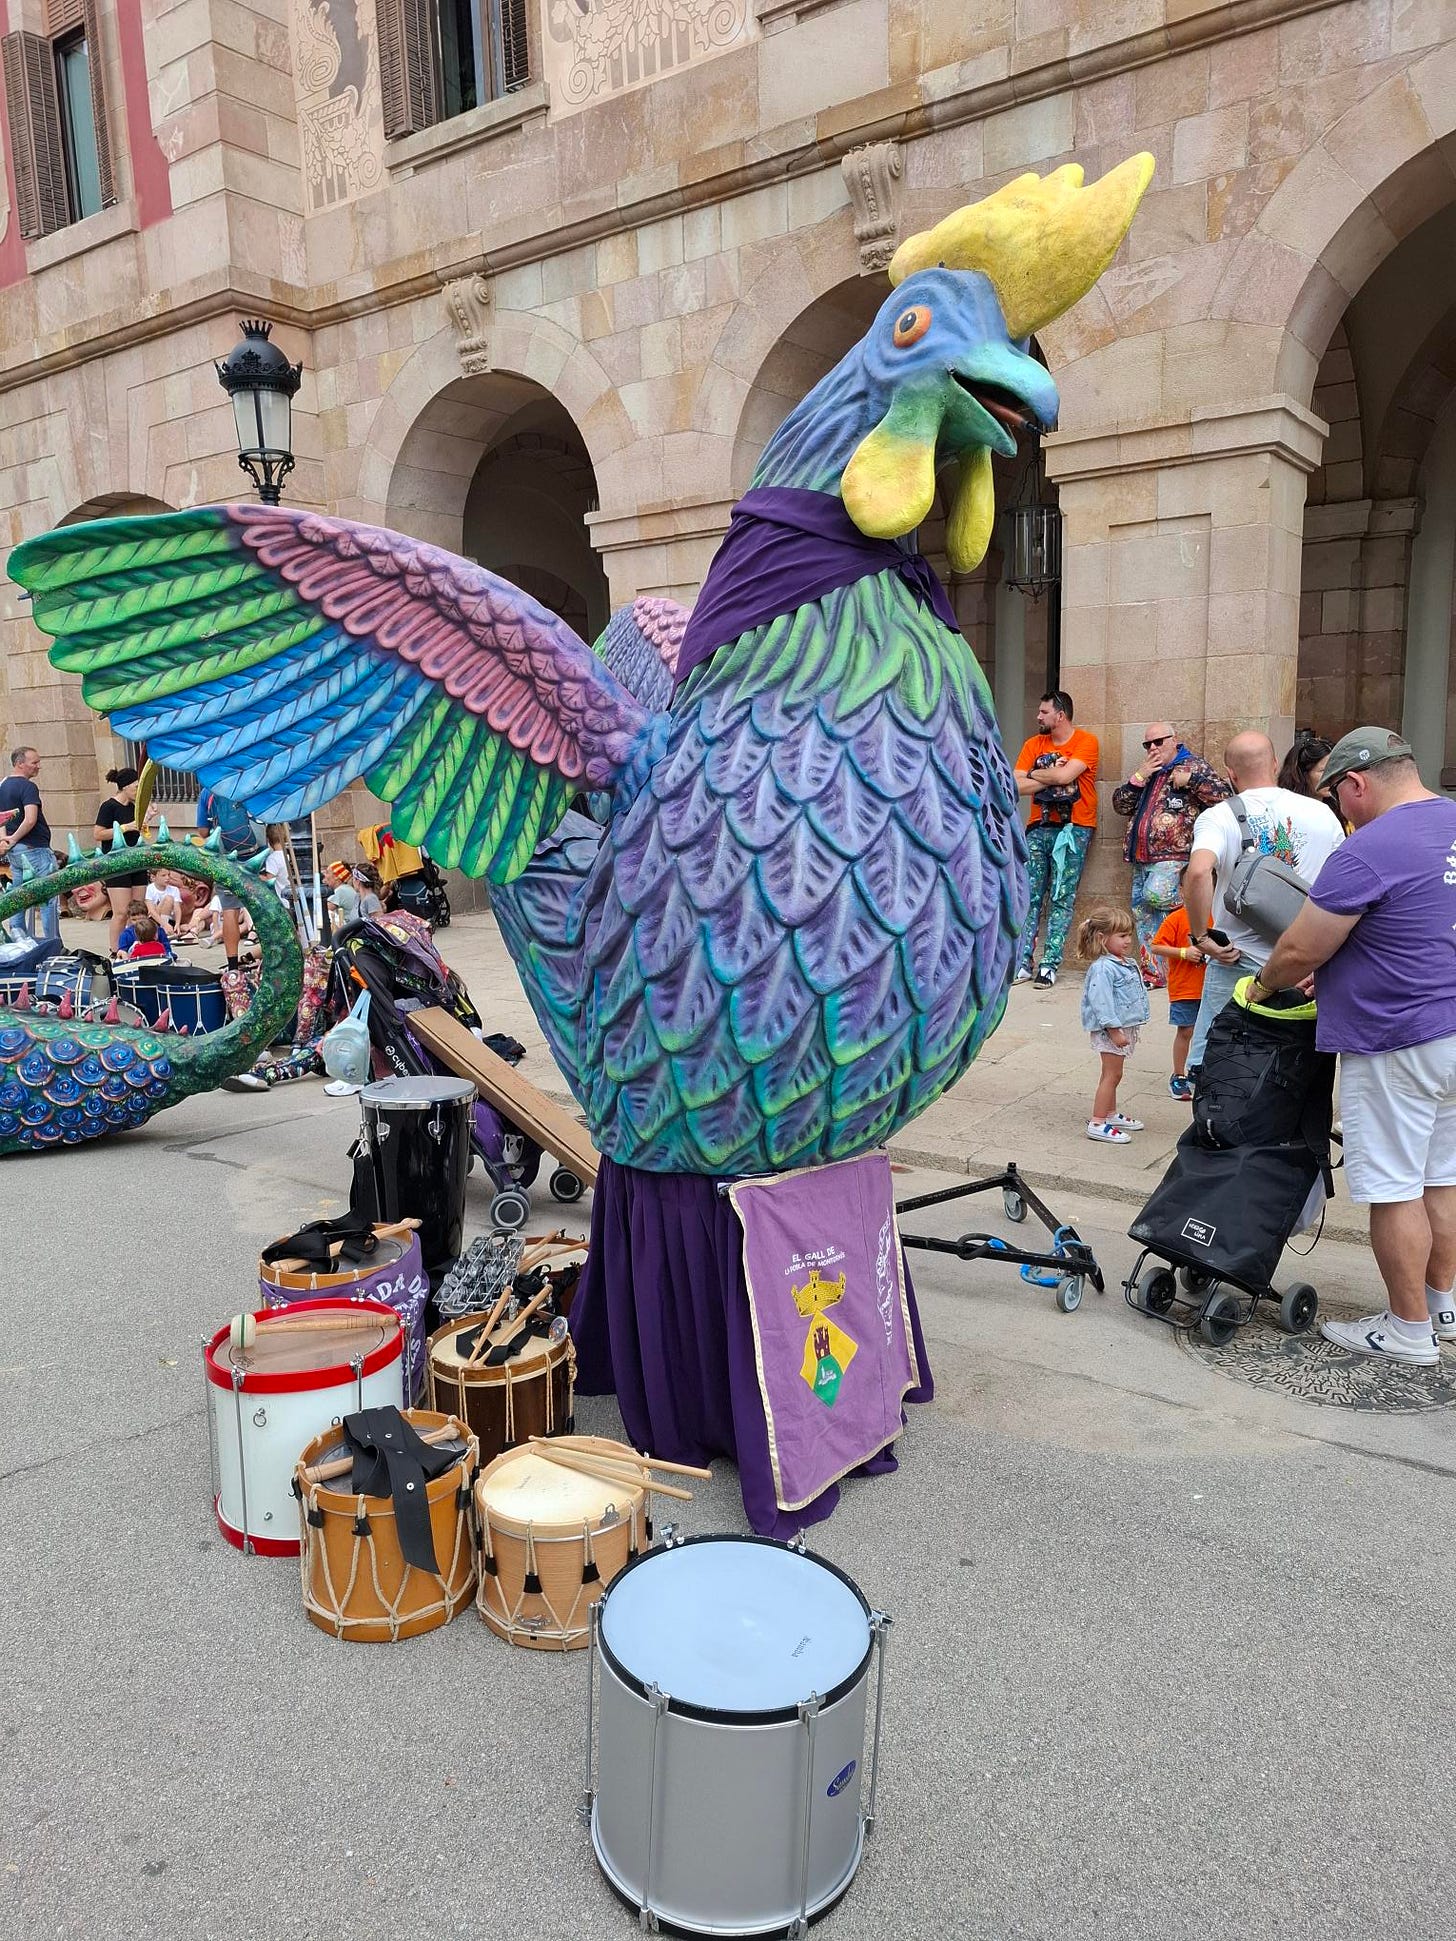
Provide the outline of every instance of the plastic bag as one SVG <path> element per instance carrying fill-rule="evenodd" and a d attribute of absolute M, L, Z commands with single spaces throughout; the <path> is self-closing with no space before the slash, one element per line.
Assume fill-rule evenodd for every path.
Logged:
<path fill-rule="evenodd" d="M 355 1085 L 364 1085 L 370 1076 L 370 1043 L 367 1025 L 371 994 L 366 990 L 360 994 L 349 1015 L 325 1034 L 319 1046 L 325 1068 L 331 1078 Z"/>

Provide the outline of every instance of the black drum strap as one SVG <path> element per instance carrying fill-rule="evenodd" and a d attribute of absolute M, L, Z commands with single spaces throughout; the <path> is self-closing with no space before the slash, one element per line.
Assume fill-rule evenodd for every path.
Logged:
<path fill-rule="evenodd" d="M 312 1268 L 327 1270 L 335 1265 L 356 1266 L 376 1251 L 378 1244 L 372 1221 L 359 1212 L 351 1213 L 307 1224 L 296 1232 L 275 1242 L 262 1252 L 262 1261 L 267 1264 L 287 1258 L 299 1258 Z M 334 1242 L 343 1242 L 335 1256 Z"/>
<path fill-rule="evenodd" d="M 426 1483 L 448 1470 L 460 1457 L 463 1445 L 458 1442 L 435 1445 L 426 1444 L 397 1408 L 390 1406 L 369 1409 L 346 1417 L 343 1424 L 347 1446 L 353 1454 L 352 1490 L 355 1495 L 391 1497 L 401 1552 L 409 1564 L 438 1576 Z"/>

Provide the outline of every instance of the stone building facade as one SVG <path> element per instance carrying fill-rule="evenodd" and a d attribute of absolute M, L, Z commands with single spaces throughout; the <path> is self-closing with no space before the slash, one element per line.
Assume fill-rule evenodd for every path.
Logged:
<path fill-rule="evenodd" d="M 1456 0 L 989 0 L 971 12 L 948 0 L 185 0 L 0 0 L 6 59 L 0 219 L 0 549 L 63 521 L 239 495 L 231 413 L 213 370 L 246 315 L 264 315 L 303 370 L 288 498 L 447 544 L 517 579 L 587 631 L 639 590 L 691 597 L 773 425 L 850 344 L 888 292 L 883 269 L 897 240 L 1020 173 L 1077 161 L 1091 178 L 1141 148 L 1158 169 L 1128 242 L 1096 291 L 1039 339 L 1064 400 L 1043 464 L 1064 521 L 1060 675 L 1103 744 L 1106 789 L 1133 765 L 1144 719 L 1170 714 L 1199 747 L 1257 723 L 1286 745 L 1297 723 L 1332 735 L 1365 717 L 1406 725 L 1433 783 L 1453 760 L 1452 625 L 1456 440 Z M 114 743 L 56 672 L 10 583 L 0 590 L 0 726 L 41 748 L 53 822 L 87 827 Z M 1048 607 L 1009 588 L 999 549 L 952 593 L 1014 747 L 1047 676 Z M 84 35 L 112 193 L 88 214 L 84 182 L 44 198 L 48 102 L 41 67 Z M 1091 881 L 1117 880 L 1116 830 L 1106 830 Z"/>

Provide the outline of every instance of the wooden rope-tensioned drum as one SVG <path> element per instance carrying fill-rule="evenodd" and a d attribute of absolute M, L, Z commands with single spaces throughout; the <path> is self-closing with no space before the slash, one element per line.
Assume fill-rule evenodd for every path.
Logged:
<path fill-rule="evenodd" d="M 651 1541 L 651 1480 L 645 1464 L 626 1445 L 600 1437 L 553 1438 L 550 1450 L 608 1458 L 634 1479 L 615 1480 L 573 1469 L 528 1446 L 506 1452 L 484 1467 L 474 1489 L 480 1548 L 478 1608 L 484 1623 L 509 1642 L 531 1648 L 569 1650 L 587 1645 L 592 1607 L 615 1576 Z"/>
<path fill-rule="evenodd" d="M 395 1641 L 441 1627 L 462 1611 L 476 1585 L 470 1495 L 478 1470 L 478 1443 L 465 1423 L 452 1416 L 410 1409 L 403 1416 L 426 1441 L 453 1440 L 464 1445 L 457 1462 L 425 1485 L 438 1576 L 406 1562 L 399 1542 L 393 1500 L 339 1488 L 334 1479 L 308 1475 L 346 1457 L 345 1443 L 337 1426 L 314 1438 L 302 1451 L 294 1474 L 301 1521 L 301 1575 L 306 1616 L 317 1626 L 341 1639 L 366 1642 Z"/>

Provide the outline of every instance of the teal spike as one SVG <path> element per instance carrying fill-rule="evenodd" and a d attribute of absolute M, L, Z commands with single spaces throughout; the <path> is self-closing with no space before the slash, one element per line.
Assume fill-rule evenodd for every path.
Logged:
<path fill-rule="evenodd" d="M 159 816 L 157 826 L 155 840 L 161 844 L 170 843 L 172 839 L 171 831 L 165 817 Z"/>
<path fill-rule="evenodd" d="M 110 847 L 114 851 L 123 850 L 126 846 L 123 826 L 119 823 L 114 826 Z"/>
<path fill-rule="evenodd" d="M 85 860 L 74 832 L 69 832 L 67 839 L 67 864 L 78 864 Z"/>
<path fill-rule="evenodd" d="M 220 827 L 215 827 L 209 834 L 203 846 L 206 850 L 216 853 L 222 852 L 222 836 Z"/>
<path fill-rule="evenodd" d="M 262 875 L 266 867 L 271 852 L 265 849 L 260 851 L 255 855 L 243 860 L 242 866 L 247 870 L 257 875 Z"/>
<path fill-rule="evenodd" d="M 91 853 L 93 858 L 101 858 L 105 852 L 99 843 Z"/>

